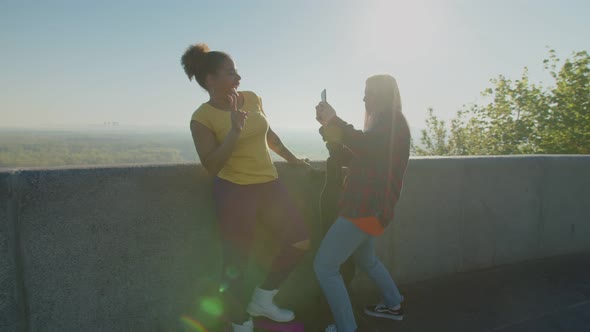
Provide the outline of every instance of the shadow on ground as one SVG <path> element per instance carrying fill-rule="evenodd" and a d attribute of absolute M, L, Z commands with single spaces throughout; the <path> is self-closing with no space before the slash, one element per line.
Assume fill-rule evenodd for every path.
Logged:
<path fill-rule="evenodd" d="M 590 331 L 590 253 L 537 260 L 485 270 L 459 274 L 447 277 L 400 286 L 406 298 L 406 316 L 404 321 L 399 322 L 367 317 L 360 313 L 364 304 L 371 303 L 378 299 L 378 293 L 352 294 L 360 332 L 461 331 L 496 331 L 503 332 L 534 331 L 538 332 L 551 331 Z M 298 308 L 297 315 L 306 325 L 305 331 L 321 331 L 331 319 L 319 305 L 312 305 L 305 308 Z"/>

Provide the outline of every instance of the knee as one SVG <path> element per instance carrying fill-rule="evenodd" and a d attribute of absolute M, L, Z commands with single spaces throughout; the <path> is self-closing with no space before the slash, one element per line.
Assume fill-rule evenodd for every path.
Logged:
<path fill-rule="evenodd" d="M 313 262 L 313 269 L 317 277 L 319 277 L 319 275 L 321 275 L 324 270 L 324 266 L 322 261 L 321 260 L 318 255 L 316 255 Z"/>
<path fill-rule="evenodd" d="M 338 265 L 332 262 L 318 252 L 314 259 L 313 268 L 317 278 L 319 279 L 330 274 L 338 272 Z"/>
<path fill-rule="evenodd" d="M 305 239 L 307 240 L 300 241 L 296 243 L 292 244 L 293 247 L 300 250 L 305 251 L 309 250 L 310 246 L 310 241 L 309 239 Z"/>
<path fill-rule="evenodd" d="M 378 266 L 379 262 L 379 260 L 375 257 L 371 257 L 370 259 L 366 260 L 355 260 L 355 263 L 357 267 L 361 270 L 365 272 L 370 271 L 374 269 Z"/>

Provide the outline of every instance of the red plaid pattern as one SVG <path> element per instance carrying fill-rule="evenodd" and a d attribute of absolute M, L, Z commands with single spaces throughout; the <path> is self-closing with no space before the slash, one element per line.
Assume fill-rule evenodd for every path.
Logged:
<path fill-rule="evenodd" d="M 394 217 L 394 207 L 400 196 L 403 183 L 403 179 L 409 158 L 410 144 L 410 130 L 404 116 L 400 114 L 392 135 L 391 125 L 392 121 L 384 121 L 371 130 L 365 132 L 358 130 L 338 117 L 334 118 L 327 126 L 338 128 L 341 132 L 341 143 L 343 148 L 338 150 L 340 155 L 338 159 L 345 161 L 344 166 L 348 166 L 348 175 L 345 180 L 343 192 L 340 199 L 340 215 L 349 218 L 355 218 L 377 216 L 385 228 Z M 320 130 L 325 139 L 324 130 Z"/>

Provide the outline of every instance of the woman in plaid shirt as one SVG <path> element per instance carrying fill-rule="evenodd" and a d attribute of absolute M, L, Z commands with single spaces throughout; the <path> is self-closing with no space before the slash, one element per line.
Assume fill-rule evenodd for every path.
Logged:
<path fill-rule="evenodd" d="M 383 303 L 366 307 L 365 313 L 372 316 L 398 320 L 404 319 L 401 305 L 403 298 L 389 273 L 375 254 L 375 240 L 384 230 L 394 217 L 394 207 L 400 195 L 403 179 L 408 162 L 410 146 L 410 133 L 408 124 L 401 110 L 401 101 L 397 83 L 391 75 L 378 75 L 367 78 L 364 98 L 365 106 L 365 123 L 364 130 L 356 130 L 337 116 L 335 111 L 327 102 L 321 102 L 316 108 L 316 118 L 322 125 L 320 132 L 331 151 L 343 165 L 348 167 L 348 173 L 340 200 L 339 216 L 322 241 L 314 262 L 314 270 L 332 311 L 336 323 L 327 327 L 326 332 L 355 332 L 357 327 L 349 297 L 339 271 L 340 265 L 352 255 L 357 267 L 366 272 L 381 290 L 383 297 Z"/>

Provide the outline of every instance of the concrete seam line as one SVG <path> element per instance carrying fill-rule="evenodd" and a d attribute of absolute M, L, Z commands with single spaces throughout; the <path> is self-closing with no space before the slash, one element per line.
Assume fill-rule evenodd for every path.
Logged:
<path fill-rule="evenodd" d="M 534 189 L 538 191 L 539 199 L 538 211 L 539 223 L 539 232 L 537 242 L 537 257 L 547 257 L 547 248 L 543 245 L 543 241 L 545 233 L 545 217 L 544 212 L 545 189 L 546 185 L 544 180 L 545 178 L 547 158 L 539 158 L 540 168 L 540 176 L 537 176 L 537 187 Z"/>
<path fill-rule="evenodd" d="M 25 287 L 22 257 L 22 249 L 19 228 L 20 202 L 20 186 L 19 179 L 20 171 L 15 171 L 10 174 L 9 179 L 9 186 L 10 194 L 7 206 L 8 210 L 8 217 L 9 221 L 8 226 L 10 228 L 8 232 L 9 236 L 11 255 L 10 254 L 14 268 L 15 288 L 17 311 L 17 331 L 24 332 L 29 331 L 28 320 L 28 308 Z"/>
<path fill-rule="evenodd" d="M 534 320 L 538 320 L 545 316 L 573 309 L 588 304 L 590 304 L 590 300 L 587 300 L 580 302 L 569 305 L 565 307 L 545 312 L 541 314 L 527 317 L 518 321 L 502 325 L 497 327 L 486 331 L 488 332 L 501 331 L 501 330 L 515 326 L 519 324 Z"/>
<path fill-rule="evenodd" d="M 466 223 L 465 216 L 465 204 L 466 206 L 465 197 L 465 179 L 467 171 L 466 170 L 466 164 L 465 160 L 461 160 L 460 163 L 461 172 L 460 183 L 460 200 L 461 214 L 460 219 L 461 217 L 460 228 L 461 246 L 459 251 L 460 259 L 460 264 L 459 271 L 455 272 L 461 272 L 465 271 L 465 241 L 466 237 L 465 232 L 465 227 Z"/>

